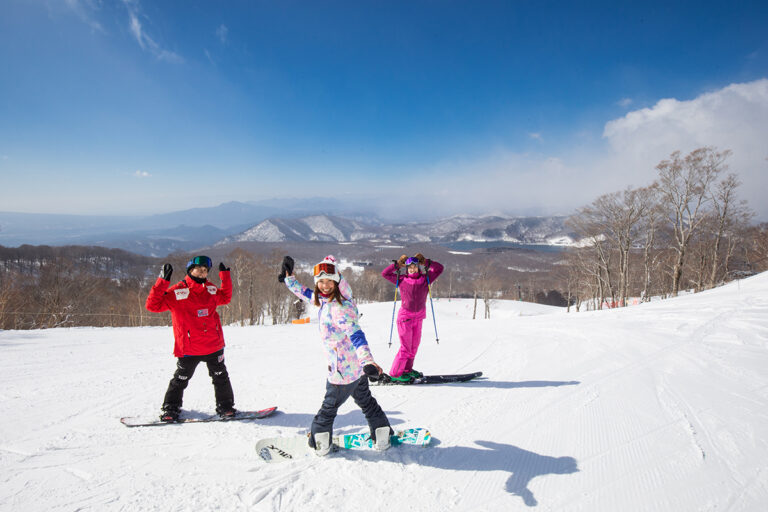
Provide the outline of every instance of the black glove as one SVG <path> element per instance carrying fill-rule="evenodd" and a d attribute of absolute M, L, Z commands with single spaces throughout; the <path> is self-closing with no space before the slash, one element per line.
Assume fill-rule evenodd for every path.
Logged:
<path fill-rule="evenodd" d="M 170 281 L 173 270 L 172 265 L 169 263 L 165 263 L 162 267 L 159 277 L 160 277 L 167 281 Z"/>
<path fill-rule="evenodd" d="M 230 271 L 230 268 L 225 266 L 223 262 L 220 262 L 219 265 L 219 271 Z"/>
<path fill-rule="evenodd" d="M 285 256 L 282 262 L 281 271 L 278 277 L 278 282 L 283 283 L 287 274 L 293 274 L 294 262 L 293 258 L 289 256 Z"/>
<path fill-rule="evenodd" d="M 379 371 L 377 367 L 375 365 L 371 364 L 366 364 L 363 368 L 364 373 L 368 376 L 375 377 L 379 375 Z"/>

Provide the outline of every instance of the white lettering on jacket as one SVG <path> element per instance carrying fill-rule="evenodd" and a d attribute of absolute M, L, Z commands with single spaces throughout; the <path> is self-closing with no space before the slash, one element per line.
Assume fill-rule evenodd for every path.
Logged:
<path fill-rule="evenodd" d="M 189 289 L 187 288 L 181 288 L 174 290 L 175 296 L 176 294 L 176 299 L 179 300 L 187 299 L 189 295 Z"/>
<path fill-rule="evenodd" d="M 215 286 L 209 285 L 208 287 L 207 285 L 207 290 L 211 295 L 215 295 L 217 291 L 217 289 Z"/>

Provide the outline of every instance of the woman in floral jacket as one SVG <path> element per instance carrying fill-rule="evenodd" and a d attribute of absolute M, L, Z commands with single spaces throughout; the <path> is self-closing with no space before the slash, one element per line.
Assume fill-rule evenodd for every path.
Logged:
<path fill-rule="evenodd" d="M 358 309 L 351 299 L 351 290 L 347 282 L 340 276 L 334 256 L 329 256 L 313 267 L 315 286 L 314 291 L 301 285 L 293 274 L 293 261 L 289 256 L 284 259 L 282 272 L 279 278 L 298 297 L 317 306 L 320 335 L 328 356 L 328 374 L 325 397 L 321 407 L 312 422 L 309 444 L 320 455 L 326 455 L 330 449 L 333 425 L 338 409 L 350 396 L 362 410 L 368 422 L 372 438 L 380 450 L 389 448 L 389 436 L 392 432 L 387 417 L 371 393 L 366 375 L 380 375 L 382 370 L 373 359 L 364 332 L 360 329 Z"/>

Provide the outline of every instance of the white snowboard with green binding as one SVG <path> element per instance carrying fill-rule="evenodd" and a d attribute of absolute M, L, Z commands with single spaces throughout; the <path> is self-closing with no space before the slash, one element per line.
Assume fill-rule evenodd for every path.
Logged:
<path fill-rule="evenodd" d="M 309 447 L 307 435 L 301 436 L 277 437 L 263 439 L 257 442 L 256 451 L 260 458 L 267 463 L 277 463 L 300 459 L 307 457 L 313 457 L 318 454 L 315 450 Z M 369 433 L 359 433 L 334 436 L 330 451 L 345 450 L 376 450 L 377 448 Z M 427 428 L 408 428 L 410 429 L 399 430 L 390 436 L 390 446 L 404 445 L 426 446 L 430 443 L 431 434 Z"/>

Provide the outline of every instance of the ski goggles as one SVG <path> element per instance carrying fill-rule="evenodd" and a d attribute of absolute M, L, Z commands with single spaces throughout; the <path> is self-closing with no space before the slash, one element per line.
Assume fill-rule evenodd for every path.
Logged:
<path fill-rule="evenodd" d="M 211 258 L 204 256 L 196 256 L 191 259 L 187 264 L 187 270 L 195 266 L 203 266 L 209 269 L 213 266 Z"/>
<path fill-rule="evenodd" d="M 336 270 L 335 265 L 331 263 L 319 263 L 313 267 L 313 276 L 318 276 L 323 273 L 330 275 L 336 275 Z"/>
<path fill-rule="evenodd" d="M 420 264 L 419 260 L 415 257 L 410 257 L 406 259 L 405 264 L 407 266 L 412 264 L 416 264 L 416 265 Z"/>

